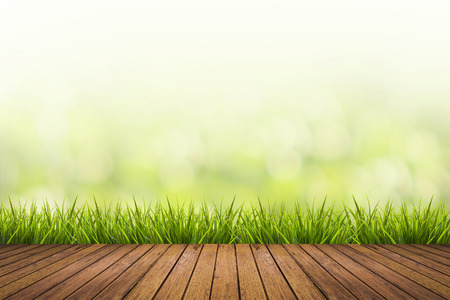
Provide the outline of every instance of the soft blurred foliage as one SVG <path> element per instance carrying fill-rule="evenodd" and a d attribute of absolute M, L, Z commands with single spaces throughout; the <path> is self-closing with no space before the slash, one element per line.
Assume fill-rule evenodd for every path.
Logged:
<path fill-rule="evenodd" d="M 152 200 L 165 198 L 200 201 L 238 200 L 255 202 L 258 196 L 265 201 L 322 200 L 326 194 L 331 201 L 351 200 L 352 194 L 360 201 L 413 200 L 436 198 L 450 204 L 450 89 L 450 38 L 444 28 L 450 24 L 440 7 L 424 6 L 393 7 L 383 1 L 368 8 L 352 3 L 325 6 L 287 1 L 276 8 L 265 2 L 254 6 L 231 2 L 218 8 L 200 1 L 187 6 L 134 4 L 127 6 L 80 3 L 75 8 L 54 3 L 29 8 L 29 14 L 13 3 L 8 14 L 15 11 L 24 18 L 2 16 L 0 24 L 15 28 L 0 31 L 0 199 L 42 200 L 83 199 L 128 200 L 132 198 Z M 403 22 L 396 21 L 401 13 Z"/>

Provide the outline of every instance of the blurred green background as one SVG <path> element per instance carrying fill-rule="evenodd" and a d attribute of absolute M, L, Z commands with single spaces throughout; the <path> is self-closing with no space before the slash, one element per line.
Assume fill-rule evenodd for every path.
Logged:
<path fill-rule="evenodd" d="M 72 201 L 77 194 L 81 200 L 92 200 L 93 195 L 104 201 L 153 200 L 166 198 L 192 201 L 230 201 L 235 195 L 238 201 L 256 202 L 258 197 L 269 202 L 322 199 L 327 195 L 330 201 L 350 201 L 353 194 L 360 201 L 413 200 L 436 198 L 450 204 L 450 51 L 449 20 L 445 14 L 445 2 L 421 5 L 402 1 L 372 3 L 319 1 L 312 3 L 297 1 L 246 1 L 208 2 L 204 1 L 132 2 L 126 5 L 116 2 L 82 1 L 72 4 L 51 1 L 25 2 L 6 3 L 7 9 L 0 11 L 0 200 L 29 200 Z"/>

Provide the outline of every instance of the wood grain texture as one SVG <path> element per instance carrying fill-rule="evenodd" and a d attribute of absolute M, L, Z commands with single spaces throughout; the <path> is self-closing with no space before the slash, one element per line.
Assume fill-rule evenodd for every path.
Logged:
<path fill-rule="evenodd" d="M 112 282 L 94 298 L 99 299 L 123 299 L 127 294 L 133 287 L 146 273 L 162 256 L 166 252 L 170 245 L 164 244 L 155 245 L 155 246 L 135 263 Z"/>
<path fill-rule="evenodd" d="M 251 249 L 249 245 L 241 244 L 236 244 L 236 254 L 238 269 L 239 287 L 240 295 L 241 299 L 264 299 L 267 297 L 265 292 L 257 266 Z"/>
<path fill-rule="evenodd" d="M 221 244 L 218 248 L 217 258 L 213 278 L 211 294 L 211 298 L 216 299 L 239 299 L 239 292 L 237 270 L 237 265 L 235 251 L 235 246 L 228 244 Z"/>
<path fill-rule="evenodd" d="M 443 299 L 436 294 L 425 288 L 419 284 L 405 277 L 391 269 L 378 262 L 363 254 L 357 251 L 348 245 L 334 245 L 334 247 L 367 268 L 370 268 L 371 271 L 382 277 L 416 299 Z M 362 245 L 355 245 L 356 248 L 362 248 Z"/>
<path fill-rule="evenodd" d="M 359 299 L 363 298 L 376 299 L 383 299 L 383 297 L 346 269 L 336 261 L 326 254 L 320 250 L 317 246 L 313 245 L 300 245 L 301 248 L 307 253 L 325 269 L 331 275 L 350 291 Z"/>
<path fill-rule="evenodd" d="M 185 295 L 185 299 L 209 299 L 211 291 L 212 286 L 212 282 L 216 261 L 218 245 L 212 244 L 207 244 L 203 246 L 203 247 L 196 265 L 193 273 L 190 279 Z"/>
<path fill-rule="evenodd" d="M 198 299 L 450 299 L 450 267 L 446 264 L 450 251 L 449 245 L 281 245 L 277 244 L 261 245 L 240 244 L 236 245 L 194 245 L 169 244 L 148 245 L 0 245 L 0 299 Z"/>
<path fill-rule="evenodd" d="M 422 274 L 401 264 L 374 251 L 366 247 L 359 245 L 348 245 L 352 248 L 372 259 L 396 272 L 413 281 L 434 292 L 442 297 L 446 298 L 450 298 L 450 288 L 442 284 L 437 281 Z"/>
<path fill-rule="evenodd" d="M 153 299 L 182 299 L 193 271 L 202 248 L 202 245 L 188 245 L 186 249 L 173 269 Z"/>
<path fill-rule="evenodd" d="M 294 259 L 302 268 L 315 283 L 317 286 L 328 299 L 356 299 L 354 295 L 332 276 L 319 264 L 311 257 L 301 248 L 297 245 L 290 244 L 288 245 L 284 245 L 285 249 L 289 252 Z"/>
<path fill-rule="evenodd" d="M 155 245 L 149 244 L 144 245 L 140 245 L 132 250 L 128 254 L 121 258 L 111 266 L 103 272 L 88 282 L 83 286 L 70 295 L 69 295 L 67 299 L 77 299 L 81 300 L 94 298 L 98 294 L 108 286 L 112 282 L 135 263 L 137 261 Z"/>

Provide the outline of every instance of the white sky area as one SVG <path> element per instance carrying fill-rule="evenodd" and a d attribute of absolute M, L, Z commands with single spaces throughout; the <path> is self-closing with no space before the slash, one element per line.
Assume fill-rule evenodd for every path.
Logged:
<path fill-rule="evenodd" d="M 281 89 L 297 88 L 300 81 L 307 86 L 329 80 L 337 84 L 349 84 L 348 80 L 363 79 L 413 93 L 431 89 L 447 89 L 450 66 L 450 6 L 448 1 L 229 1 L 77 1 L 69 3 L 65 1 L 4 1 L 0 8 L 0 101 L 11 99 L 11 94 L 32 84 L 36 85 L 42 93 L 54 93 L 59 104 L 65 99 L 60 94 L 72 99 L 73 89 L 108 98 L 126 96 L 130 101 L 149 96 L 166 96 L 186 102 L 190 98 L 208 102 L 217 94 L 254 94 L 270 92 L 276 93 Z M 242 99 L 235 97 L 230 102 L 242 103 Z"/>

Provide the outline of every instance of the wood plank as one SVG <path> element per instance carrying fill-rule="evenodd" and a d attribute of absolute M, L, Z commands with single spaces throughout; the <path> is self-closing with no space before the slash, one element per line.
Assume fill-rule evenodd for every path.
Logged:
<path fill-rule="evenodd" d="M 158 291 L 160 287 L 163 283 L 168 275 L 183 253 L 187 246 L 183 244 L 174 244 L 165 252 L 162 259 L 157 261 L 152 267 L 139 281 L 126 296 L 127 299 L 152 299 Z"/>
<path fill-rule="evenodd" d="M 56 253 L 51 255 L 50 256 L 30 264 L 24 267 L 9 273 L 0 277 L 0 288 L 16 280 L 20 279 L 49 265 L 59 260 L 69 256 L 76 252 L 88 247 L 88 245 L 71 245 L 68 249 Z"/>
<path fill-rule="evenodd" d="M 210 295 L 216 260 L 218 245 L 216 244 L 207 244 L 203 246 L 203 247 L 191 278 L 188 285 L 185 295 L 185 299 L 210 299 Z"/>
<path fill-rule="evenodd" d="M 433 260 L 441 264 L 445 265 L 450 266 L 450 259 L 448 259 L 439 255 L 433 253 L 413 246 L 408 244 L 409 245 L 403 244 L 397 244 L 396 246 L 400 247 L 416 254 Z"/>
<path fill-rule="evenodd" d="M 114 245 L 104 245 L 98 250 L 86 256 L 79 259 L 73 263 L 69 265 L 64 266 L 60 269 L 45 278 L 34 283 L 14 294 L 8 299 L 15 299 L 34 298 L 39 296 L 53 287 L 58 284 L 92 264 L 106 256 L 108 254 L 122 246 L 116 244 Z"/>
<path fill-rule="evenodd" d="M 236 244 L 236 256 L 238 268 L 238 275 L 240 298 L 243 299 L 265 299 L 267 298 L 261 279 L 252 251 L 249 245 L 245 244 Z"/>
<path fill-rule="evenodd" d="M 286 281 L 284 277 L 266 246 L 261 244 L 252 244 L 251 247 L 257 266 L 259 270 L 264 287 L 265 290 L 269 299 L 273 299 L 277 298 L 282 299 L 294 299 L 296 298 L 290 286 Z"/>
<path fill-rule="evenodd" d="M 15 247 L 10 251 L 0 254 L 0 260 L 2 260 L 14 255 L 28 251 L 35 248 L 39 247 L 41 245 L 36 244 L 33 244 L 29 245 L 25 245 L 21 247 Z"/>
<path fill-rule="evenodd" d="M 40 280 L 59 270 L 83 257 L 84 257 L 93 252 L 96 251 L 105 246 L 106 245 L 92 245 L 88 247 L 74 253 L 69 256 L 59 260 L 39 270 L 12 282 L 0 288 L 0 299 L 11 295 L 22 290 L 23 289 Z M 9 275 L 14 273 L 10 273 Z"/>
<path fill-rule="evenodd" d="M 288 244 L 282 245 L 290 254 L 296 262 L 315 283 L 324 295 L 329 299 L 356 299 L 352 294 L 333 277 L 324 269 L 312 258 L 298 245 Z"/>
<path fill-rule="evenodd" d="M 92 299 L 98 294 L 121 274 L 127 269 L 131 266 L 155 245 L 149 244 L 143 244 L 138 246 L 116 262 L 103 272 L 88 282 L 73 293 L 69 295 L 67 299 L 78 299 L 82 300 L 87 299 Z"/>
<path fill-rule="evenodd" d="M 275 260 L 294 293 L 298 299 L 326 299 L 322 293 L 299 265 L 295 261 L 282 245 L 276 244 L 271 244 L 267 246 L 272 256 Z M 241 286 L 242 289 L 242 283 Z"/>
<path fill-rule="evenodd" d="M 21 247 L 25 246 L 25 244 L 0 244 L 0 254 L 7 253 L 5 252 L 11 251 L 15 249 L 17 249 Z"/>
<path fill-rule="evenodd" d="M 384 297 L 388 299 L 415 299 L 397 287 L 388 282 L 387 280 L 377 274 L 372 272 L 370 268 L 367 268 L 343 253 L 337 250 L 330 245 L 316 245 L 316 247 L 333 259 L 355 276 L 378 293 Z"/>
<path fill-rule="evenodd" d="M 171 245 L 165 244 L 158 244 L 153 247 L 150 251 L 146 253 L 137 261 L 125 271 L 95 297 L 95 299 L 123 299 L 127 294 L 144 274 L 159 260 L 169 247 Z"/>
<path fill-rule="evenodd" d="M 45 250 L 36 254 L 31 257 L 27 257 L 26 259 L 23 259 L 7 265 L 0 268 L 0 277 L 23 267 L 24 267 L 51 255 L 58 252 L 62 251 L 70 247 L 72 247 L 72 245 L 53 245 L 56 247 L 49 247 L 49 249 Z"/>
<path fill-rule="evenodd" d="M 431 259 L 426 258 L 408 250 L 404 247 L 400 247 L 396 245 L 386 244 L 382 244 L 384 245 L 379 245 L 382 247 L 406 257 L 411 259 L 420 263 L 436 270 L 448 276 L 450 276 L 450 268 Z"/>
<path fill-rule="evenodd" d="M 443 257 L 450 259 L 450 249 L 446 250 L 443 250 L 432 247 L 428 245 L 414 244 L 411 245 L 411 246 L 419 248 L 423 250 L 428 251 Z"/>
<path fill-rule="evenodd" d="M 119 246 L 119 248 L 114 250 L 103 257 L 99 260 L 89 265 L 88 266 L 69 278 L 54 286 L 35 299 L 61 299 L 65 298 L 73 292 L 77 290 L 87 282 L 102 272 L 116 262 L 121 258 L 138 246 L 135 244 L 127 244 L 125 245 L 109 245 L 109 247 L 113 247 Z"/>
<path fill-rule="evenodd" d="M 387 267 L 368 257 L 353 249 L 347 245 L 332 245 L 337 249 L 347 255 L 351 257 L 359 263 L 367 268 L 370 268 L 371 271 L 378 274 L 410 295 L 418 299 L 442 299 L 441 297 L 425 288 L 413 281 L 403 276 Z"/>
<path fill-rule="evenodd" d="M 37 247 L 31 249 L 27 251 L 22 252 L 8 257 L 0 260 L 0 268 L 7 265 L 21 260 L 30 256 L 32 256 L 49 249 L 54 247 L 57 245 L 39 245 L 41 246 Z"/>
<path fill-rule="evenodd" d="M 450 298 L 450 288 L 420 273 L 403 265 L 380 254 L 374 251 L 369 248 L 358 245 L 347 245 L 357 251 L 374 260 L 409 279 L 417 283 L 439 295 L 445 298 Z"/>
<path fill-rule="evenodd" d="M 384 248 L 379 245 L 363 245 L 366 247 L 391 259 L 404 265 L 425 275 L 441 283 L 450 287 L 450 277 L 440 272 L 422 264 L 411 259 L 401 255 L 395 252 L 393 252 Z"/>
<path fill-rule="evenodd" d="M 211 294 L 211 299 L 239 299 L 239 291 L 237 271 L 237 264 L 234 245 L 230 244 L 219 244 L 215 268 L 213 278 Z"/>
<path fill-rule="evenodd" d="M 317 262 L 329 273 L 335 278 L 355 296 L 359 299 L 384 299 L 381 295 L 367 285 L 338 263 L 319 249 L 317 245 L 304 244 L 299 246 L 306 252 Z"/>
<path fill-rule="evenodd" d="M 153 299 L 182 299 L 193 271 L 198 259 L 200 253 L 202 249 L 202 245 L 194 244 L 189 244 L 186 249 L 166 279 Z"/>
<path fill-rule="evenodd" d="M 450 244 L 428 244 L 426 245 L 437 249 L 439 249 L 447 252 L 450 251 Z"/>

